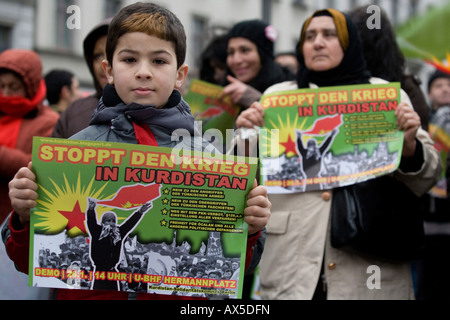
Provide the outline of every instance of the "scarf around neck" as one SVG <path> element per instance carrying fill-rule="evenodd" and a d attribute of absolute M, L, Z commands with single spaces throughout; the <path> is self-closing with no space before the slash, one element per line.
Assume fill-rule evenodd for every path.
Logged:
<path fill-rule="evenodd" d="M 12 148 L 16 147 L 18 135 L 19 133 L 23 118 L 39 106 L 45 98 L 46 94 L 46 88 L 44 80 L 41 80 L 39 88 L 37 93 L 33 99 L 17 96 L 4 96 L 0 94 L 0 145 Z"/>
<path fill-rule="evenodd" d="M 112 120 L 121 115 L 127 116 L 132 122 L 140 125 L 144 125 L 151 129 L 154 126 L 163 128 L 171 133 L 177 129 L 185 129 L 193 136 L 195 129 L 194 124 L 195 120 L 192 114 L 189 106 L 184 100 L 179 92 L 174 90 L 164 108 L 157 108 L 154 106 L 146 106 L 135 103 L 127 105 L 121 100 L 113 86 L 108 84 L 104 89 L 102 97 L 97 108 L 91 118 L 90 125 L 103 124 L 110 124 Z"/>
<path fill-rule="evenodd" d="M 118 227 L 117 226 L 113 227 L 110 225 L 102 225 L 102 229 L 101 233 L 99 237 L 99 240 L 109 237 L 112 239 L 114 245 L 121 241 L 120 231 Z"/>

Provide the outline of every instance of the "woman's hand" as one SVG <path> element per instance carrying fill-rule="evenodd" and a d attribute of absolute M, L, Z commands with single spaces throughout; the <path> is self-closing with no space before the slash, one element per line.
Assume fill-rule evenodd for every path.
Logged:
<path fill-rule="evenodd" d="M 229 75 L 228 74 L 227 79 L 227 80 L 231 83 L 226 86 L 225 86 L 222 94 L 223 96 L 228 95 L 229 95 L 232 102 L 234 103 L 238 103 L 244 94 L 247 89 L 247 85 L 241 81 Z"/>
<path fill-rule="evenodd" d="M 397 123 L 398 129 L 404 131 L 404 141 L 402 155 L 404 157 L 411 157 L 414 155 L 416 148 L 416 134 L 418 130 L 421 125 L 420 117 L 414 109 L 405 102 L 401 102 L 397 108 L 395 112 L 397 119 Z"/>

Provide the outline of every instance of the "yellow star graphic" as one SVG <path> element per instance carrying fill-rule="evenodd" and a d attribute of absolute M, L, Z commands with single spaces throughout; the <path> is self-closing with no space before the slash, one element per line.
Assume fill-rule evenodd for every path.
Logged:
<path fill-rule="evenodd" d="M 163 215 L 167 215 L 168 214 L 168 210 L 165 208 L 161 211 Z"/>
<path fill-rule="evenodd" d="M 169 195 L 170 193 L 170 189 L 167 188 L 163 190 L 163 192 L 165 195 Z"/>
<path fill-rule="evenodd" d="M 160 221 L 161 225 L 162 226 L 166 226 L 167 225 L 167 221 L 166 220 L 162 220 Z"/>
<path fill-rule="evenodd" d="M 162 200 L 163 204 L 168 204 L 169 202 L 170 201 L 166 198 Z"/>

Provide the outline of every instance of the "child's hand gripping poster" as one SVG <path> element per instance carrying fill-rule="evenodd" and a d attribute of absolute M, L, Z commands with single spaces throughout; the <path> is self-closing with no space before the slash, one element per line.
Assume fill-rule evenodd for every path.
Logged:
<path fill-rule="evenodd" d="M 290 193 L 329 189 L 361 182 L 395 171 L 400 163 L 403 145 L 403 132 L 397 129 L 395 111 L 400 102 L 400 83 L 388 83 L 380 85 L 366 85 L 331 87 L 280 92 L 264 95 L 261 99 L 264 115 L 265 126 L 260 132 L 260 142 L 259 146 L 261 170 L 261 184 L 267 187 L 269 193 Z"/>
<path fill-rule="evenodd" d="M 240 107 L 237 105 L 232 103 L 229 95 L 223 96 L 223 92 L 224 88 L 220 86 L 196 79 L 193 79 L 184 98 L 187 101 L 191 108 L 191 112 L 197 121 L 202 124 L 202 132 L 205 132 L 210 129 L 214 129 L 220 131 L 224 140 L 227 138 L 226 133 L 226 129 L 233 129 L 234 123 L 240 111 Z M 227 143 L 223 140 L 223 144 Z"/>
<path fill-rule="evenodd" d="M 186 296 L 240 298 L 242 291 L 247 239 L 247 226 L 243 219 L 247 196 L 254 184 L 257 166 L 257 159 L 215 155 L 208 157 L 202 153 L 142 145 L 43 138 L 35 137 L 33 143 L 32 169 L 36 173 L 38 188 L 38 202 L 31 214 L 31 224 L 29 286 L 93 290 L 98 289 Z"/>

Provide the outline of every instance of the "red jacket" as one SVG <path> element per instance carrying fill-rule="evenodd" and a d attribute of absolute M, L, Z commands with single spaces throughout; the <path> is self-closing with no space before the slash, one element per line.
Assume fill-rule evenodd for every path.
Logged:
<path fill-rule="evenodd" d="M 10 203 L 8 192 L 9 192 L 8 185 L 9 182 L 21 167 L 26 167 L 31 159 L 33 137 L 38 136 L 47 137 L 51 135 L 54 126 L 58 119 L 59 115 L 48 107 L 46 106 L 40 106 L 35 117 L 23 119 L 19 133 L 16 148 L 13 149 L 8 147 L 2 146 L 0 141 L 0 223 L 4 221 L 12 209 Z"/>
<path fill-rule="evenodd" d="M 8 194 L 8 184 L 20 168 L 28 165 L 31 158 L 33 136 L 42 136 L 47 137 L 51 135 L 54 126 L 60 116 L 43 104 L 46 94 L 45 82 L 42 77 L 42 64 L 39 56 L 35 51 L 18 49 L 4 50 L 0 55 L 0 68 L 13 73 L 22 80 L 26 96 L 14 96 L 8 95 L 4 96 L 0 92 L 0 120 L 1 124 L 0 129 L 0 158 L 0 223 L 4 220 L 12 210 Z"/>

